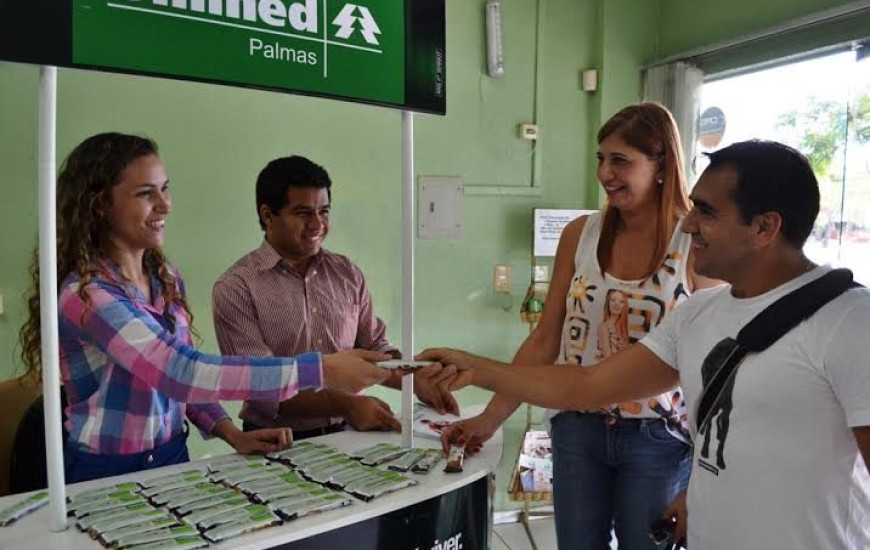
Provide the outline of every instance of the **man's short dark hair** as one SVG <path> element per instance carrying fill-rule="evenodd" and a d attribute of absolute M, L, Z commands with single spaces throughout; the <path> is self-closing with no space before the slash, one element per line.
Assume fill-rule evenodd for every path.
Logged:
<path fill-rule="evenodd" d="M 737 185 L 731 194 L 740 212 L 744 223 L 749 224 L 755 216 L 768 212 L 777 212 L 782 218 L 781 232 L 788 243 L 797 248 L 802 248 L 811 232 L 820 207 L 820 195 L 817 179 L 806 157 L 795 149 L 774 141 L 751 140 L 736 143 L 713 153 L 704 153 L 710 159 L 709 170 L 725 165 L 733 167 L 737 173 Z"/>
<path fill-rule="evenodd" d="M 302 156 L 291 156 L 274 160 L 267 164 L 259 174 L 256 184 L 256 204 L 258 220 L 261 228 L 265 230 L 265 225 L 260 217 L 260 206 L 266 204 L 272 212 L 276 213 L 287 205 L 287 193 L 290 187 L 326 189 L 331 201 L 331 181 L 326 169 Z"/>

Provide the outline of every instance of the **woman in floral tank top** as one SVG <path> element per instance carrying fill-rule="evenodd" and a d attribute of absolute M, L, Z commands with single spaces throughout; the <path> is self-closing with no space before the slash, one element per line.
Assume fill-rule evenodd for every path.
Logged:
<path fill-rule="evenodd" d="M 575 368 L 589 367 L 640 339 L 695 289 L 716 284 L 692 273 L 691 241 L 679 228 L 689 208 L 678 129 L 670 113 L 659 104 L 645 103 L 624 108 L 603 125 L 598 134 L 598 178 L 608 199 L 602 212 L 571 221 L 560 238 L 549 296 L 541 321 L 519 349 L 513 361 L 515 365 L 548 363 L 573 364 Z M 650 526 L 662 516 L 673 500 L 683 528 L 686 512 L 678 495 L 687 485 L 691 461 L 685 404 L 679 389 L 640 402 L 616 403 L 597 411 L 551 411 L 551 421 L 554 467 L 554 501 L 557 538 L 560 550 L 603 550 L 608 548 L 613 529 L 621 550 L 653 550 L 659 548 L 649 537 Z M 480 416 L 455 424 L 445 432 L 444 441 L 462 440 L 472 452 L 481 446 L 520 404 L 516 401 L 497 394 Z M 462 364 L 458 351 L 424 352 L 426 358 Z"/>

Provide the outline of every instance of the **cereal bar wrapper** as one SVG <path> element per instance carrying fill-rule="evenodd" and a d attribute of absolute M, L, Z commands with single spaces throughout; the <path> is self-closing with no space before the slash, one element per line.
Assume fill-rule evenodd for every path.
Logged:
<path fill-rule="evenodd" d="M 444 470 L 445 473 L 459 473 L 463 471 L 463 464 L 465 452 L 464 446 L 452 445 L 450 450 Z"/>
<path fill-rule="evenodd" d="M 49 495 L 48 491 L 40 491 L 21 501 L 1 511 L 0 512 L 0 526 L 5 526 L 10 524 L 27 514 L 32 512 L 40 508 L 49 502 Z"/>
<path fill-rule="evenodd" d="M 243 519 L 207 530 L 203 535 L 209 541 L 215 543 L 247 533 L 281 523 L 281 519 L 275 513 L 270 510 L 266 509 L 262 513 Z"/>

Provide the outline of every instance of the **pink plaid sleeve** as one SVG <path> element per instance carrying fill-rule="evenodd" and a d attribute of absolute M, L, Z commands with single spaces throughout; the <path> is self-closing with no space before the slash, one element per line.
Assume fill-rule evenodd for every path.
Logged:
<path fill-rule="evenodd" d="M 203 403 L 224 400 L 261 399 L 278 401 L 288 399 L 297 393 L 300 388 L 319 388 L 322 384 L 322 366 L 319 354 L 307 354 L 292 358 L 259 358 L 211 355 L 200 352 L 160 326 L 151 315 L 138 309 L 121 289 L 91 285 L 87 289 L 91 304 L 87 306 L 77 294 L 75 285 L 66 287 L 60 297 L 60 312 L 65 321 L 80 332 L 80 336 L 91 341 L 118 364 L 148 384 L 176 400 L 188 403 Z"/>
<path fill-rule="evenodd" d="M 229 415 L 222 406 L 216 403 L 191 403 L 186 406 L 186 415 L 195 426 L 199 429 L 201 434 L 204 439 L 208 439 L 212 437 L 212 432 L 216 424 L 222 420 L 229 417 Z"/>

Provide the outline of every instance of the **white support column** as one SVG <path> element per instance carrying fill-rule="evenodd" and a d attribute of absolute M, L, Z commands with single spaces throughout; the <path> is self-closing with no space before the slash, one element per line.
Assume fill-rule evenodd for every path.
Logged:
<path fill-rule="evenodd" d="M 56 101 L 57 67 L 44 66 L 40 69 L 39 90 L 39 149 L 38 153 L 39 203 L 39 267 L 40 279 L 41 359 L 43 384 L 47 474 L 50 497 L 50 529 L 56 533 L 67 529 L 67 517 L 61 421 L 61 414 L 58 330 L 56 212 Z"/>
<path fill-rule="evenodd" d="M 404 359 L 411 359 L 416 350 L 414 340 L 414 316 L 415 310 L 414 285 L 415 265 L 414 248 L 416 231 L 415 224 L 415 214 L 416 210 L 415 197 L 414 162 L 414 113 L 409 111 L 402 111 L 402 233 L 403 237 L 402 272 L 402 338 L 402 353 Z M 413 374 L 408 374 L 402 380 L 402 443 L 405 448 L 413 447 Z"/>

